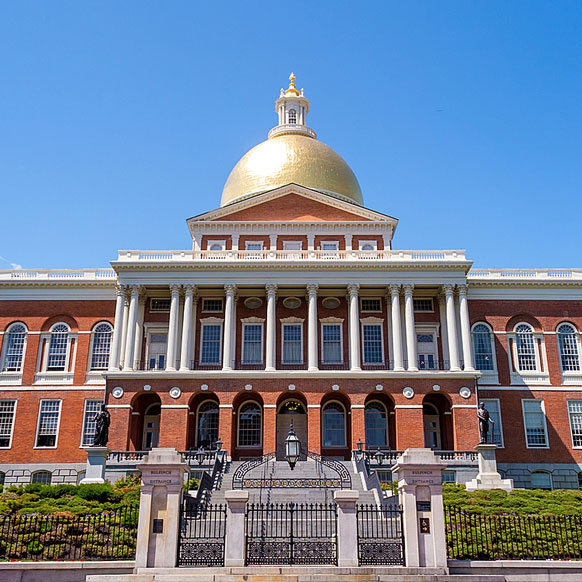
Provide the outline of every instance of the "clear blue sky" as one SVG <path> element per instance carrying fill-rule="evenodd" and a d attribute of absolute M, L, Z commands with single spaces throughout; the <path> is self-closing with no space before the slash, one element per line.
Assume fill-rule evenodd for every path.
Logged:
<path fill-rule="evenodd" d="M 2 221 L 0 232 L 0 268 L 10 268 L 10 262 L 28 268 L 102 267 L 115 258 L 117 249 L 180 249 L 192 246 L 184 219 L 219 206 L 221 190 L 232 167 L 247 150 L 261 141 L 276 122 L 274 102 L 292 69 L 311 102 L 310 124 L 321 138 L 348 161 L 360 181 L 367 206 L 401 219 L 394 243 L 400 249 L 465 249 L 479 267 L 581 267 L 582 101 L 582 2 L 505 1 L 381 1 L 239 2 L 55 1 L 4 0 L 0 6 L 0 193 Z"/>

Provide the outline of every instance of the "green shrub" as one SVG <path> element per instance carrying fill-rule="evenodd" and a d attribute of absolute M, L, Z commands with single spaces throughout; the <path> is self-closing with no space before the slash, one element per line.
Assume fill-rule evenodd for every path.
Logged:
<path fill-rule="evenodd" d="M 32 554 L 38 554 L 42 552 L 43 550 L 43 545 L 37 540 L 33 540 L 28 544 L 27 548 L 28 552 Z"/>
<path fill-rule="evenodd" d="M 112 484 L 107 483 L 102 484 L 84 484 L 77 486 L 75 494 L 76 496 L 89 501 L 98 501 L 102 503 L 108 501 L 112 498 L 113 490 Z"/>
<path fill-rule="evenodd" d="M 200 480 L 195 478 L 192 478 L 187 481 L 184 486 L 184 492 L 186 493 L 191 490 L 196 490 L 199 488 Z"/>

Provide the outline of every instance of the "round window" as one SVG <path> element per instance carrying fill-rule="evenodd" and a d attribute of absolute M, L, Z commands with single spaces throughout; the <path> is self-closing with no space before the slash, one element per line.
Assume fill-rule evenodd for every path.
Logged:
<path fill-rule="evenodd" d="M 249 309 L 257 309 L 261 307 L 263 303 L 262 299 L 258 297 L 249 297 L 244 301 L 244 305 Z"/>
<path fill-rule="evenodd" d="M 322 301 L 322 305 L 327 309 L 335 309 L 340 306 L 340 301 L 338 298 L 334 297 L 325 297 Z"/>
<path fill-rule="evenodd" d="M 296 297 L 288 297 L 283 300 L 283 305 L 288 309 L 297 309 L 301 304 L 301 299 L 300 299 Z"/>

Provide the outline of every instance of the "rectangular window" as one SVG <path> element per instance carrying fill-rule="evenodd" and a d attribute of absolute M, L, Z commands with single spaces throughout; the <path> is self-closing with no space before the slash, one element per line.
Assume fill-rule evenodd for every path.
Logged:
<path fill-rule="evenodd" d="M 150 301 L 150 312 L 169 312 L 170 310 L 171 299 L 167 298 L 152 298 Z"/>
<path fill-rule="evenodd" d="M 243 364 L 261 364 L 263 359 L 262 356 L 263 350 L 262 348 L 263 324 L 251 324 L 247 323 L 243 325 Z"/>
<path fill-rule="evenodd" d="M 282 359 L 284 364 L 303 363 L 302 342 L 302 324 L 283 324 L 283 342 Z"/>
<path fill-rule="evenodd" d="M 302 250 L 302 242 L 300 241 L 283 241 L 283 249 L 286 250 L 297 251 Z"/>
<path fill-rule="evenodd" d="M 69 337 L 69 333 L 53 332 L 49 341 L 49 345 L 47 367 L 47 371 L 65 371 L 66 369 L 68 351 Z"/>
<path fill-rule="evenodd" d="M 16 400 L 0 400 L 0 448 L 10 448 L 14 425 L 16 405 Z"/>
<path fill-rule="evenodd" d="M 95 424 L 94 419 L 97 413 L 101 410 L 102 400 L 86 400 L 84 410 L 83 429 L 81 446 L 89 446 L 93 445 L 93 441 L 95 434 Z"/>
<path fill-rule="evenodd" d="M 322 241 L 321 244 L 321 250 L 326 251 L 337 251 L 339 248 L 339 243 L 336 241 Z"/>
<path fill-rule="evenodd" d="M 363 360 L 364 364 L 382 363 L 383 359 L 382 332 L 382 328 L 381 324 L 365 324 L 362 326 L 363 346 Z"/>
<path fill-rule="evenodd" d="M 524 420 L 526 440 L 526 444 L 528 448 L 548 448 L 547 432 L 543 404 L 543 400 L 522 400 L 522 405 Z"/>
<path fill-rule="evenodd" d="M 263 250 L 263 245 L 262 241 L 248 241 L 244 244 L 246 244 L 246 250 L 256 251 L 260 251 Z"/>
<path fill-rule="evenodd" d="M 57 438 L 60 418 L 61 404 L 61 400 L 41 400 L 40 404 L 36 442 L 36 447 L 56 447 Z"/>
<path fill-rule="evenodd" d="M 361 312 L 381 312 L 381 300 L 378 298 L 361 298 Z"/>
<path fill-rule="evenodd" d="M 576 448 L 582 448 L 582 400 L 570 400 L 568 403 L 568 409 L 570 424 L 572 442 L 572 446 Z"/>
<path fill-rule="evenodd" d="M 148 354 L 149 361 L 148 365 L 148 369 L 153 370 L 164 370 L 165 368 L 167 348 L 167 333 L 151 333 L 149 337 Z"/>
<path fill-rule="evenodd" d="M 418 299 L 413 299 L 414 312 L 434 312 L 433 299 L 431 298 L 420 298 Z"/>
<path fill-rule="evenodd" d="M 202 329 L 202 336 L 201 355 L 200 362 L 204 364 L 219 364 L 221 360 L 221 336 L 222 326 L 219 324 L 203 324 Z"/>
<path fill-rule="evenodd" d="M 485 403 L 485 408 L 489 413 L 491 420 L 493 420 L 494 424 L 489 426 L 489 441 L 494 444 L 498 445 L 499 447 L 503 447 L 503 435 L 500 408 L 500 403 L 499 399 L 482 399 L 481 402 Z"/>
<path fill-rule="evenodd" d="M 341 323 L 324 323 L 322 326 L 322 333 L 323 363 L 339 363 L 343 361 L 342 354 L 342 340 Z"/>
<path fill-rule="evenodd" d="M 223 312 L 223 299 L 219 298 L 213 299 L 207 298 L 202 300 L 202 312 Z"/>

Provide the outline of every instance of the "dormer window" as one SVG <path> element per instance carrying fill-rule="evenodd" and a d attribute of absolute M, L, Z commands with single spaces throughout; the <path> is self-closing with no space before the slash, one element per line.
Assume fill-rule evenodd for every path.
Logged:
<path fill-rule="evenodd" d="M 296 124 L 297 122 L 296 110 L 295 109 L 291 109 L 289 110 L 288 119 L 288 123 L 291 124 Z"/>

